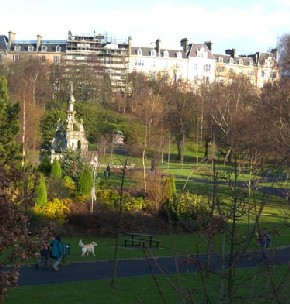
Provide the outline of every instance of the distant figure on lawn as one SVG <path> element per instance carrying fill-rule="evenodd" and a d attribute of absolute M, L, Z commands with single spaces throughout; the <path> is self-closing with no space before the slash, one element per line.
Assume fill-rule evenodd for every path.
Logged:
<path fill-rule="evenodd" d="M 35 268 L 43 267 L 47 268 L 48 267 L 49 253 L 49 244 L 48 242 L 44 240 L 41 244 L 40 253 L 39 259 L 35 266 L 37 267 Z"/>
<path fill-rule="evenodd" d="M 262 252 L 262 258 L 264 262 L 267 259 L 266 254 L 266 248 L 267 248 L 271 246 L 271 238 L 270 233 L 265 229 L 267 228 L 262 228 L 262 229 L 259 233 L 258 240 L 258 244 L 261 248 Z"/>

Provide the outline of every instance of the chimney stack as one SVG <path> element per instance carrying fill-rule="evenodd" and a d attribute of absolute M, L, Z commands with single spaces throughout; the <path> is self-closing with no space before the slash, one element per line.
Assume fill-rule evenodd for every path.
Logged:
<path fill-rule="evenodd" d="M 157 39 L 156 42 L 156 52 L 159 56 L 160 52 L 160 41 L 161 43 L 160 39 Z"/>
<path fill-rule="evenodd" d="M 204 43 L 208 48 L 211 52 L 212 50 L 212 42 L 210 41 L 205 41 Z"/>
<path fill-rule="evenodd" d="M 37 34 L 37 42 L 36 51 L 39 51 L 39 49 L 41 45 L 42 40 L 42 36 L 39 34 Z"/>
<path fill-rule="evenodd" d="M 14 43 L 15 37 L 15 33 L 14 33 L 11 31 L 9 31 L 8 34 L 9 34 L 8 39 L 8 43 L 9 51 L 11 49 L 11 45 Z"/>
<path fill-rule="evenodd" d="M 230 55 L 231 55 L 232 58 L 235 58 L 235 49 L 233 48 L 234 49 L 229 49 L 225 50 L 225 54 Z"/>
<path fill-rule="evenodd" d="M 180 46 L 183 47 L 183 51 L 186 52 L 188 47 L 188 39 L 187 38 L 183 38 L 180 42 Z"/>

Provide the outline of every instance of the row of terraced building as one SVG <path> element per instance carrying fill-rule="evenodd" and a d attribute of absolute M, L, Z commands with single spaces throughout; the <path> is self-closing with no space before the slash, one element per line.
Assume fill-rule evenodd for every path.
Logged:
<path fill-rule="evenodd" d="M 8 62 L 19 62 L 30 57 L 36 57 L 41 63 L 64 65 L 68 72 L 72 67 L 79 69 L 85 68 L 96 75 L 106 75 L 110 81 L 112 90 L 116 92 L 125 92 L 128 88 L 128 74 L 132 72 L 141 72 L 152 78 L 164 75 L 171 81 L 179 80 L 188 82 L 194 86 L 216 82 L 225 85 L 231 83 L 233 77 L 247 77 L 254 86 L 261 88 L 267 83 L 276 81 L 280 79 L 279 66 L 277 60 L 277 48 L 265 53 L 259 52 L 246 55 L 237 55 L 235 49 L 226 49 L 224 54 L 217 54 L 213 52 L 211 40 L 203 43 L 190 43 L 187 38 L 180 39 L 180 47 L 173 49 L 164 48 L 159 38 L 150 47 L 144 46 L 135 46 L 131 37 L 123 41 L 111 38 L 104 34 L 72 34 L 69 30 L 67 40 L 44 40 L 41 35 L 37 35 L 35 40 L 16 40 L 16 34 L 10 31 L 7 35 L 0 35 L 0 63 L 4 64 Z"/>

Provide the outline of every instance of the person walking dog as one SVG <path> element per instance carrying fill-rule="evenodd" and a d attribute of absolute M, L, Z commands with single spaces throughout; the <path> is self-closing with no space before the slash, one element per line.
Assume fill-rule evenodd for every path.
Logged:
<path fill-rule="evenodd" d="M 61 239 L 59 235 L 57 235 L 50 243 L 50 249 L 51 247 L 50 253 L 50 257 L 54 259 L 55 260 L 52 266 L 53 270 L 55 271 L 59 271 L 59 269 L 58 267 L 61 262 L 63 258 L 64 253 L 63 250 L 63 245 Z"/>

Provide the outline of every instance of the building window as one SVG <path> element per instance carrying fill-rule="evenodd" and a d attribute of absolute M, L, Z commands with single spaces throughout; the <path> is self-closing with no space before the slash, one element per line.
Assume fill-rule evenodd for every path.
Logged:
<path fill-rule="evenodd" d="M 56 50 L 54 51 L 59 52 L 61 51 L 61 47 L 60 46 L 56 46 Z"/>
<path fill-rule="evenodd" d="M 13 61 L 14 62 L 19 62 L 20 60 L 20 55 L 13 55 L 13 59 L 12 57 Z"/>
<path fill-rule="evenodd" d="M 44 52 L 48 51 L 47 50 L 47 46 L 43 45 L 41 47 L 41 51 Z"/>
<path fill-rule="evenodd" d="M 178 58 L 182 58 L 182 54 L 179 50 L 176 54 L 177 59 Z"/>
<path fill-rule="evenodd" d="M 229 61 L 230 64 L 234 64 L 234 59 L 231 57 Z"/>
<path fill-rule="evenodd" d="M 45 63 L 46 59 L 46 58 L 43 54 L 41 57 L 41 62 L 44 63 Z"/>
<path fill-rule="evenodd" d="M 163 54 L 163 56 L 168 58 L 169 57 L 169 53 L 166 49 Z"/>
<path fill-rule="evenodd" d="M 60 56 L 54 56 L 53 59 L 54 63 L 60 63 Z"/>
<path fill-rule="evenodd" d="M 136 60 L 135 62 L 135 66 L 144 66 L 144 61 L 142 60 Z"/>
<path fill-rule="evenodd" d="M 140 47 L 137 51 L 137 55 L 142 55 L 142 51 Z"/>
<path fill-rule="evenodd" d="M 243 60 L 241 59 L 239 59 L 239 64 L 242 65 L 243 65 Z"/>
<path fill-rule="evenodd" d="M 33 47 L 34 46 L 30 45 L 29 44 L 28 49 L 29 52 L 33 51 Z"/>
<path fill-rule="evenodd" d="M 211 70 L 211 65 L 209 64 L 204 64 L 204 71 L 206 72 L 210 72 Z"/>
<path fill-rule="evenodd" d="M 14 47 L 14 51 L 20 51 L 21 50 L 21 46 L 17 45 L 15 46 Z"/>
<path fill-rule="evenodd" d="M 254 65 L 253 64 L 253 60 L 250 60 L 249 63 L 250 66 Z"/>
<path fill-rule="evenodd" d="M 224 72 L 225 71 L 225 67 L 221 66 L 220 66 L 218 67 L 217 68 L 217 72 Z"/>
<path fill-rule="evenodd" d="M 196 70 L 197 70 L 197 66 L 196 62 L 193 66 L 193 69 Z"/>
<path fill-rule="evenodd" d="M 218 60 L 218 62 L 223 63 L 223 57 L 219 57 Z"/>
<path fill-rule="evenodd" d="M 152 58 L 153 57 L 156 57 L 156 51 L 155 50 L 151 50 L 150 54 Z"/>

